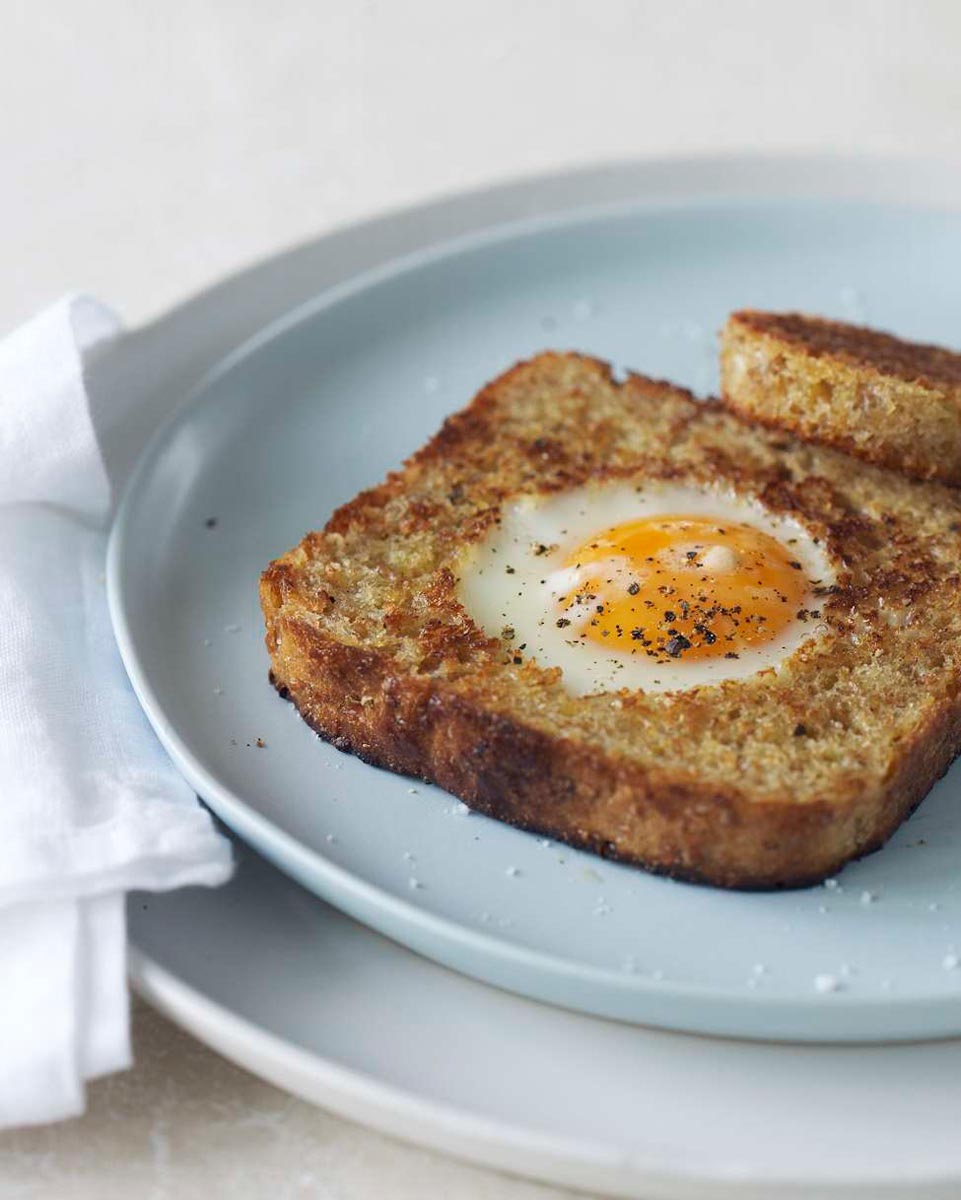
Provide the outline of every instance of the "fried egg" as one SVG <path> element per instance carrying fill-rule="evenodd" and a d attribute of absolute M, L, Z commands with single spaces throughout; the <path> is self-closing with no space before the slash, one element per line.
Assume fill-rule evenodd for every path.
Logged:
<path fill-rule="evenodd" d="M 631 689 L 653 692 L 680 690 L 749 677 L 759 671 L 779 667 L 803 643 L 825 632 L 820 610 L 824 595 L 836 576 L 823 545 L 799 523 L 729 491 L 670 484 L 636 486 L 620 483 L 577 488 L 558 495 L 524 497 L 503 510 L 500 522 L 484 541 L 469 548 L 460 563 L 459 598 L 471 617 L 491 636 L 503 638 L 507 659 L 561 669 L 564 686 L 575 694 Z"/>

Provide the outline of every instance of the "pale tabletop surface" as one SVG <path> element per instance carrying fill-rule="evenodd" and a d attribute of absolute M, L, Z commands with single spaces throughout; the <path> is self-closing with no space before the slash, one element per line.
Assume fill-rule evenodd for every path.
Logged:
<path fill-rule="evenodd" d="M 97 0 L 8 5 L 0 47 L 3 266 L 0 282 L 0 334 L 67 290 L 90 290 L 134 324 L 156 315 L 229 272 L 364 215 L 519 174 L 621 158 L 751 150 L 827 150 L 961 155 L 961 7 L 950 0 L 810 0 L 803 6 L 732 0 L 720 5 L 652 0 L 466 0 L 326 0 L 322 3 L 251 0 Z M 0 1195 L 63 1200 L 224 1195 L 402 1200 L 431 1196 L 518 1200 L 564 1193 L 466 1166 L 386 1139 L 303 1104 L 233 1067 L 140 1005 L 135 1012 L 136 1067 L 91 1088 L 87 1116 L 59 1126 L 0 1135 Z"/>

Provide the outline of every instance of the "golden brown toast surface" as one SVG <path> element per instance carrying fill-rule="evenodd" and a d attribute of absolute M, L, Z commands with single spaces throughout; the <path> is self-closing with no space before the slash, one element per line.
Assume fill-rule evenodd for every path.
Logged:
<path fill-rule="evenodd" d="M 782 314 L 744 310 L 729 317 L 721 336 L 721 373 L 723 402 L 741 415 L 806 439 L 835 446 L 864 459 L 923 478 L 961 485 L 961 355 L 940 347 L 906 341 L 878 331 L 794 313 Z"/>
<path fill-rule="evenodd" d="M 603 362 L 550 352 L 515 367 L 488 386 L 397 473 L 336 511 L 326 526 L 270 565 L 260 584 L 272 678 L 322 736 L 380 766 L 437 782 L 482 812 L 559 839 L 675 876 L 735 887 L 789 886 L 817 881 L 885 840 L 945 770 L 961 745 L 958 667 L 961 663 L 961 493 L 853 462 L 846 455 L 748 425 L 716 404 L 701 404 L 679 389 L 633 375 L 618 385 Z M 836 590 L 822 598 L 826 634 L 798 649 L 780 670 L 684 692 L 570 695 L 556 668 L 541 667 L 478 626 L 457 599 L 457 574 L 464 547 L 483 538 L 510 499 L 614 479 L 722 485 L 803 522 L 841 564 Z"/>

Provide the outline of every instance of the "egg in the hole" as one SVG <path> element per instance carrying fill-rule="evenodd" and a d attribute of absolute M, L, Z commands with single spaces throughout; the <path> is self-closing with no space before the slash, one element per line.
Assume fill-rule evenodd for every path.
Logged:
<path fill-rule="evenodd" d="M 647 691 L 681 690 L 749 676 L 766 669 L 779 669 L 791 654 L 824 631 L 820 606 L 836 577 L 824 545 L 803 526 L 733 492 L 675 484 L 633 486 L 621 483 L 581 487 L 556 495 L 525 497 L 504 509 L 499 523 L 482 542 L 467 549 L 459 566 L 459 598 L 471 617 L 490 635 L 503 638 L 507 660 L 561 668 L 563 685 L 574 694 L 632 689 Z"/>

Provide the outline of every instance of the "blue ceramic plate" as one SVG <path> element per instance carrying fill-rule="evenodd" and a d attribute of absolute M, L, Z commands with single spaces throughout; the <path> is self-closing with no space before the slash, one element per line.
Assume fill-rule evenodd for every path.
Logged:
<path fill-rule="evenodd" d="M 269 685 L 257 593 L 259 571 L 358 490 L 380 479 L 504 367 L 547 346 L 578 349 L 708 393 L 716 386 L 716 332 L 729 310 L 744 306 L 803 309 L 872 323 L 910 336 L 957 345 L 961 215 L 849 201 L 713 198 L 666 204 L 639 202 L 503 226 L 385 265 L 325 294 L 266 331 L 221 365 L 149 448 L 128 488 L 112 537 L 108 577 L 114 625 L 130 677 L 155 729 L 183 773 L 227 824 L 294 878 L 356 918 L 430 957 L 505 988 L 583 1011 L 664 1027 L 755 1038 L 858 1041 L 930 1038 L 961 1033 L 961 970 L 951 967 L 961 946 L 961 775 L 952 770 L 884 850 L 846 869 L 833 887 L 780 894 L 732 894 L 655 878 L 471 815 L 442 791 L 371 768 L 321 742 Z M 831 976 L 837 989 L 818 991 L 817 977 Z"/>

